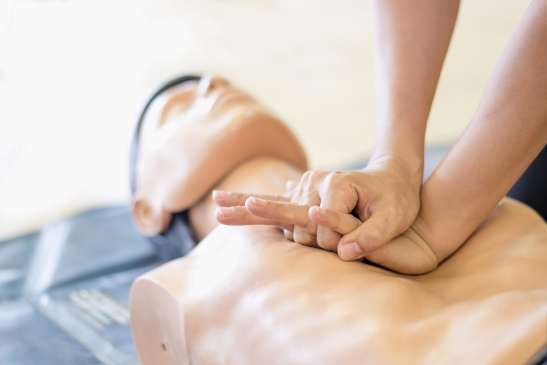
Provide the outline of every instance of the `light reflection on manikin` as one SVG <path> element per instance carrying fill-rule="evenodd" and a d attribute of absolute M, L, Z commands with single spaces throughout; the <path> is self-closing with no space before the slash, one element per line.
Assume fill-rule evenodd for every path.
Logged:
<path fill-rule="evenodd" d="M 150 236 L 161 233 L 167 228 L 173 213 L 187 209 L 198 201 L 223 177 L 235 166 L 251 157 L 263 155 L 279 158 L 303 170 L 307 169 L 306 155 L 292 132 L 276 117 L 248 94 L 233 86 L 224 79 L 217 76 L 204 75 L 199 81 L 190 81 L 169 89 L 156 98 L 145 115 L 141 128 L 136 175 L 136 191 L 133 204 L 133 214 L 141 233 Z"/>

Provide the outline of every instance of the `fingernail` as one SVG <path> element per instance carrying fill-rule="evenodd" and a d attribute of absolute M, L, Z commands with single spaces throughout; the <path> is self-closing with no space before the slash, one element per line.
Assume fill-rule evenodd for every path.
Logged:
<path fill-rule="evenodd" d="M 217 212 L 220 216 L 225 217 L 232 217 L 234 214 L 234 209 L 229 207 L 228 208 L 222 207 L 218 207 L 217 210 Z"/>
<path fill-rule="evenodd" d="M 256 198 L 251 198 L 251 203 L 256 206 L 263 207 L 267 205 L 267 202 L 264 200 Z"/>
<path fill-rule="evenodd" d="M 362 250 L 359 245 L 355 242 L 351 242 L 351 243 L 346 244 L 341 247 L 341 258 L 344 260 L 354 260 L 358 258 L 362 253 Z"/>

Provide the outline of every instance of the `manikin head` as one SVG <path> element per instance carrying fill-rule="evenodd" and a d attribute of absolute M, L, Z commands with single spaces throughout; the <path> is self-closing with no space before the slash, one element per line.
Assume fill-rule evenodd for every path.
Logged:
<path fill-rule="evenodd" d="M 249 95 L 218 76 L 205 75 L 201 77 L 190 76 L 174 80 L 156 92 L 144 110 L 136 132 L 133 148 L 132 186 L 133 194 L 133 214 L 139 228 L 144 235 L 153 236 L 163 233 L 169 228 L 174 214 L 185 211 L 205 196 L 217 182 L 236 166 L 247 159 L 261 155 L 281 158 L 302 169 L 306 168 L 306 157 L 296 138 L 281 121 Z"/>

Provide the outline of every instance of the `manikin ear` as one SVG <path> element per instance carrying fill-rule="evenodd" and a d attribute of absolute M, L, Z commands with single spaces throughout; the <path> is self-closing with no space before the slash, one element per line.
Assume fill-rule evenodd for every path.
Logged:
<path fill-rule="evenodd" d="M 133 205 L 133 215 L 139 229 L 144 236 L 153 236 L 163 232 L 169 224 L 172 218 L 172 214 L 169 212 L 161 208 L 154 208 L 145 198 L 139 198 L 134 200 Z"/>

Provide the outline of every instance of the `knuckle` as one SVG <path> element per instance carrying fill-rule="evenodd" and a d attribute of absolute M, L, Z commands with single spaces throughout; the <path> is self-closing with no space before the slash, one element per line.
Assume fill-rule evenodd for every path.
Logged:
<path fill-rule="evenodd" d="M 289 202 L 294 203 L 298 203 L 301 199 L 304 192 L 303 185 L 304 184 L 300 184 L 298 188 L 292 192 L 292 193 L 290 196 Z"/>
<path fill-rule="evenodd" d="M 321 187 L 321 193 L 325 196 L 333 196 L 333 193 L 338 199 L 347 200 L 351 200 L 351 197 L 354 195 L 352 187 L 351 177 L 345 172 L 334 171 L 328 174 L 325 178 L 323 183 Z"/>
<path fill-rule="evenodd" d="M 321 180 L 325 174 L 324 171 L 318 170 L 310 170 L 309 179 L 309 180 L 311 184 L 315 184 Z"/>
<path fill-rule="evenodd" d="M 304 227 L 303 228 L 303 232 L 304 232 L 310 235 L 316 235 L 318 227 L 317 226 L 313 221 L 309 221 L 309 223 Z"/>
<path fill-rule="evenodd" d="M 333 189 L 338 187 L 345 182 L 345 177 L 346 175 L 342 172 L 336 171 L 335 171 L 328 173 L 328 174 L 325 179 L 325 184 L 328 190 Z"/>
<path fill-rule="evenodd" d="M 302 175 L 301 182 L 302 183 L 308 180 L 309 180 L 310 177 L 314 170 L 309 170 L 307 171 Z"/>
<path fill-rule="evenodd" d="M 338 182 L 338 178 L 339 179 L 336 173 L 332 172 L 325 177 L 324 182 L 324 187 L 325 187 L 330 190 L 330 189 L 335 188 Z"/>
<path fill-rule="evenodd" d="M 391 209 L 386 211 L 384 217 L 384 222 L 392 227 L 393 231 L 398 234 L 405 230 L 412 222 L 414 217 L 409 217 L 408 211 L 405 211 L 404 207 L 396 204 L 394 204 Z"/>

